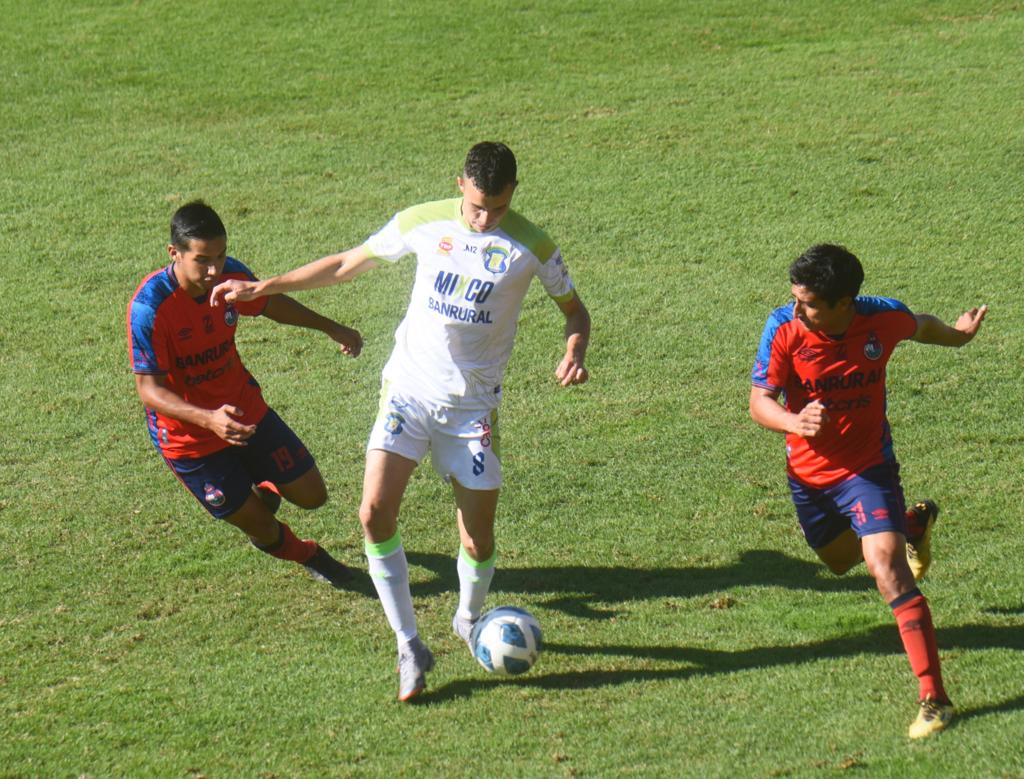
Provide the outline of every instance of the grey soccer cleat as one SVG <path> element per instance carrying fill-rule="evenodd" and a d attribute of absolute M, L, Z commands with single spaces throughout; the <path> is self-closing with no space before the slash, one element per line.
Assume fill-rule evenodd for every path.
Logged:
<path fill-rule="evenodd" d="M 473 649 L 471 638 L 471 632 L 479 619 L 469 619 L 461 617 L 457 614 L 453 616 L 452 627 L 454 634 L 464 641 L 467 645 L 472 653 Z"/>
<path fill-rule="evenodd" d="M 431 652 L 417 635 L 402 646 L 398 654 L 398 671 L 400 679 L 398 697 L 399 701 L 408 701 L 423 691 L 426 687 L 425 674 L 434 668 L 434 658 Z"/>

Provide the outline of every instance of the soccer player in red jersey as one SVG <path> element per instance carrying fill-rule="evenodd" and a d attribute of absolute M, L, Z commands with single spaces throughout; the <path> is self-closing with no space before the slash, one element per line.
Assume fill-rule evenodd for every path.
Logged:
<path fill-rule="evenodd" d="M 914 314 L 902 303 L 891 298 L 858 296 L 864 273 L 859 260 L 843 247 L 826 244 L 810 247 L 789 268 L 793 302 L 772 311 L 764 329 L 752 374 L 750 414 L 763 427 L 785 434 L 790 489 L 802 530 L 809 545 L 832 571 L 841 575 L 863 559 L 880 593 L 893 611 L 912 670 L 919 679 L 920 710 L 908 733 L 915 739 L 943 730 L 953 716 L 953 707 L 943 687 L 936 638 L 928 603 L 916 584 L 930 565 L 930 533 L 939 510 L 932 501 L 921 501 L 907 511 L 885 411 L 885 367 L 896 345 L 903 340 L 954 347 L 968 343 L 977 333 L 988 307 L 971 308 L 951 326 L 928 314 Z"/>
<path fill-rule="evenodd" d="M 359 332 L 324 317 L 282 294 L 213 310 L 208 304 L 209 291 L 221 280 L 233 278 L 251 280 L 255 278 L 244 264 L 227 255 L 226 229 L 214 210 L 200 201 L 180 207 L 171 220 L 170 264 L 145 276 L 132 297 L 126 314 L 129 355 L 139 396 L 145 408 L 151 440 L 174 473 L 210 514 L 244 531 L 254 546 L 270 555 L 304 565 L 314 577 L 341 587 L 352 574 L 314 541 L 299 540 L 288 526 L 274 517 L 282 498 L 304 509 L 315 509 L 327 501 L 326 487 L 314 459 L 298 437 L 264 401 L 260 387 L 240 360 L 234 341 L 239 315 L 262 315 L 281 323 L 319 330 L 338 343 L 343 354 L 356 357 L 363 346 Z"/>

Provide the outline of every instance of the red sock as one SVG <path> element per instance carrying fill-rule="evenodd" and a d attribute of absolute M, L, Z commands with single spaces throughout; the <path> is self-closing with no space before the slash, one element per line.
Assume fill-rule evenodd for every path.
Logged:
<path fill-rule="evenodd" d="M 935 632 L 927 599 L 916 589 L 896 599 L 891 605 L 899 628 L 901 638 L 913 672 L 919 679 L 921 701 L 929 697 L 944 703 L 948 702 L 942 679 Z"/>
<path fill-rule="evenodd" d="M 285 523 L 278 521 L 280 535 L 276 542 L 267 546 L 256 545 L 258 549 L 278 558 L 302 564 L 308 561 L 316 552 L 319 544 L 311 540 L 303 541 L 297 538 L 289 526 Z"/>

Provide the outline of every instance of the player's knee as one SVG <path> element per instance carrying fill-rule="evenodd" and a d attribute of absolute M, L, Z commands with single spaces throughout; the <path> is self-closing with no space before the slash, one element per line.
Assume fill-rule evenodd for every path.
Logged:
<path fill-rule="evenodd" d="M 361 505 L 359 511 L 359 519 L 365 533 L 370 536 L 379 538 L 387 535 L 388 531 L 396 527 L 397 514 L 388 505 L 372 501 L 364 501 Z"/>

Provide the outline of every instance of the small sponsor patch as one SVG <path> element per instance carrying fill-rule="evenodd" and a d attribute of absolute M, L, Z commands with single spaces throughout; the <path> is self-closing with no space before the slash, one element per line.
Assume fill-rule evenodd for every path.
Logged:
<path fill-rule="evenodd" d="M 437 249 L 437 253 L 442 256 L 450 256 L 453 248 L 452 238 L 447 236 L 440 239 Z"/>

